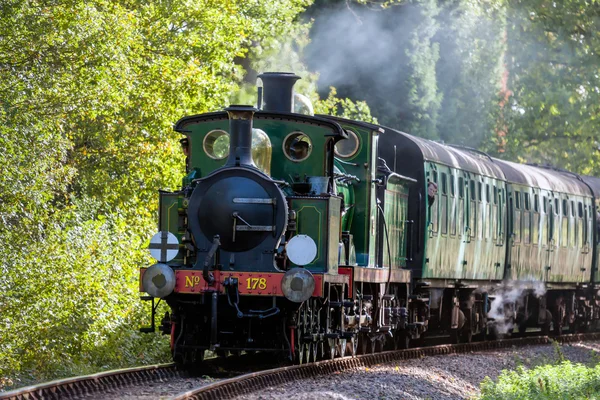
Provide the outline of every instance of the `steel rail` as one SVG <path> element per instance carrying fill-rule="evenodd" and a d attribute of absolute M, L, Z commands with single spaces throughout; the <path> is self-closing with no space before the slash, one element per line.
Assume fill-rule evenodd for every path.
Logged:
<path fill-rule="evenodd" d="M 86 396 L 104 391 L 108 389 L 116 389 L 133 384 L 137 384 L 164 379 L 169 379 L 179 375 L 174 364 L 170 363 L 122 369 L 103 372 L 89 375 L 56 380 L 36 385 L 29 386 L 5 392 L 0 392 L 0 400 L 27 400 L 50 399 L 65 399 Z"/>
<path fill-rule="evenodd" d="M 541 336 L 499 340 L 487 342 L 477 342 L 461 344 L 449 344 L 393 351 L 348 357 L 279 368 L 246 374 L 193 389 L 175 396 L 172 400 L 200 400 L 227 399 L 291 381 L 326 375 L 362 367 L 368 367 L 379 364 L 428 356 L 467 353 L 475 351 L 502 349 L 520 346 L 548 344 L 554 341 L 560 343 L 567 343 L 600 339 L 600 333 L 590 333 L 588 334 L 574 334 L 551 338 L 547 336 Z"/>

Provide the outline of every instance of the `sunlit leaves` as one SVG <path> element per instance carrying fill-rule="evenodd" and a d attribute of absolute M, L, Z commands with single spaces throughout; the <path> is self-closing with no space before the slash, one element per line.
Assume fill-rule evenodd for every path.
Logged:
<path fill-rule="evenodd" d="M 160 346 L 148 346 L 159 338 L 137 335 L 141 307 L 137 294 L 137 269 L 148 264 L 144 248 L 148 237 L 156 230 L 157 189 L 178 188 L 183 172 L 183 157 L 177 142 L 180 137 L 171 127 L 182 116 L 223 108 L 243 75 L 235 60 L 247 54 L 249 49 L 291 30 L 290 26 L 305 4 L 305 0 L 233 1 L 200 0 L 139 1 L 79 0 L 8 0 L 0 3 L 0 162 L 3 166 L 0 188 L 0 387 L 63 375 L 166 359 L 169 345 L 162 339 Z"/>
<path fill-rule="evenodd" d="M 506 111 L 509 131 L 507 149 L 509 156 L 531 161 L 546 163 L 588 174 L 600 174 L 600 137 L 598 133 L 598 117 L 600 110 L 600 77 L 599 62 L 600 38 L 597 34 L 600 20 L 600 8 L 597 3 L 574 0 L 558 2 L 539 0 L 509 1 L 508 58 L 509 84 L 512 94 Z"/>

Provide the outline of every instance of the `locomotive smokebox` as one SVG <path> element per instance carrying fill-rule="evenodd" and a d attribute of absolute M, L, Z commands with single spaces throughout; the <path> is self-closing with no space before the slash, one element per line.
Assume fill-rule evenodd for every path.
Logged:
<path fill-rule="evenodd" d="M 274 72 L 268 72 L 259 75 L 258 78 L 262 79 L 262 96 L 259 88 L 259 108 L 261 108 L 265 111 L 293 113 L 293 88 L 297 80 L 302 78 L 292 73 Z M 262 108 L 260 105 L 262 99 Z"/>
<path fill-rule="evenodd" d="M 225 166 L 239 166 L 243 165 L 256 167 L 253 161 L 251 149 L 252 145 L 253 114 L 258 110 L 251 106 L 243 105 L 232 105 L 225 109 L 229 116 L 230 132 L 230 137 L 229 156 Z"/>

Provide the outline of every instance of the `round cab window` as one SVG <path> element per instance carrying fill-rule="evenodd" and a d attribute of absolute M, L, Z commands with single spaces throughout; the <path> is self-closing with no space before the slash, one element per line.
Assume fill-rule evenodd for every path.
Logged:
<path fill-rule="evenodd" d="M 229 134 L 222 130 L 213 130 L 206 135 L 203 142 L 203 147 L 206 154 L 210 157 L 214 159 L 219 160 L 226 158 L 228 154 L 229 150 L 229 145 L 230 141 Z"/>
<path fill-rule="evenodd" d="M 283 143 L 283 149 L 285 154 L 287 158 L 295 162 L 299 162 L 304 160 L 309 157 L 312 150 L 312 144 L 310 138 L 305 134 L 301 132 L 291 132 L 285 139 Z"/>
<path fill-rule="evenodd" d="M 357 152 L 360 144 L 359 139 L 356 133 L 350 130 L 346 130 L 348 137 L 347 139 L 343 139 L 337 142 L 335 146 L 335 154 L 341 157 L 346 158 L 354 156 Z"/>

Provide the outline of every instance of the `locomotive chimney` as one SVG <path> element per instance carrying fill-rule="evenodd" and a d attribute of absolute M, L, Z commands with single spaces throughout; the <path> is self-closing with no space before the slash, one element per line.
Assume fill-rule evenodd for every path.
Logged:
<path fill-rule="evenodd" d="M 225 166 L 234 166 L 245 165 L 257 168 L 253 161 L 251 152 L 252 140 L 253 113 L 257 111 L 254 107 L 245 105 L 232 105 L 225 109 L 229 115 L 230 133 L 230 137 L 229 156 Z"/>
<path fill-rule="evenodd" d="M 300 77 L 292 73 L 274 72 L 267 72 L 258 76 L 262 81 L 262 95 L 259 87 L 259 108 L 265 111 L 282 112 L 293 112 L 293 86 Z"/>

